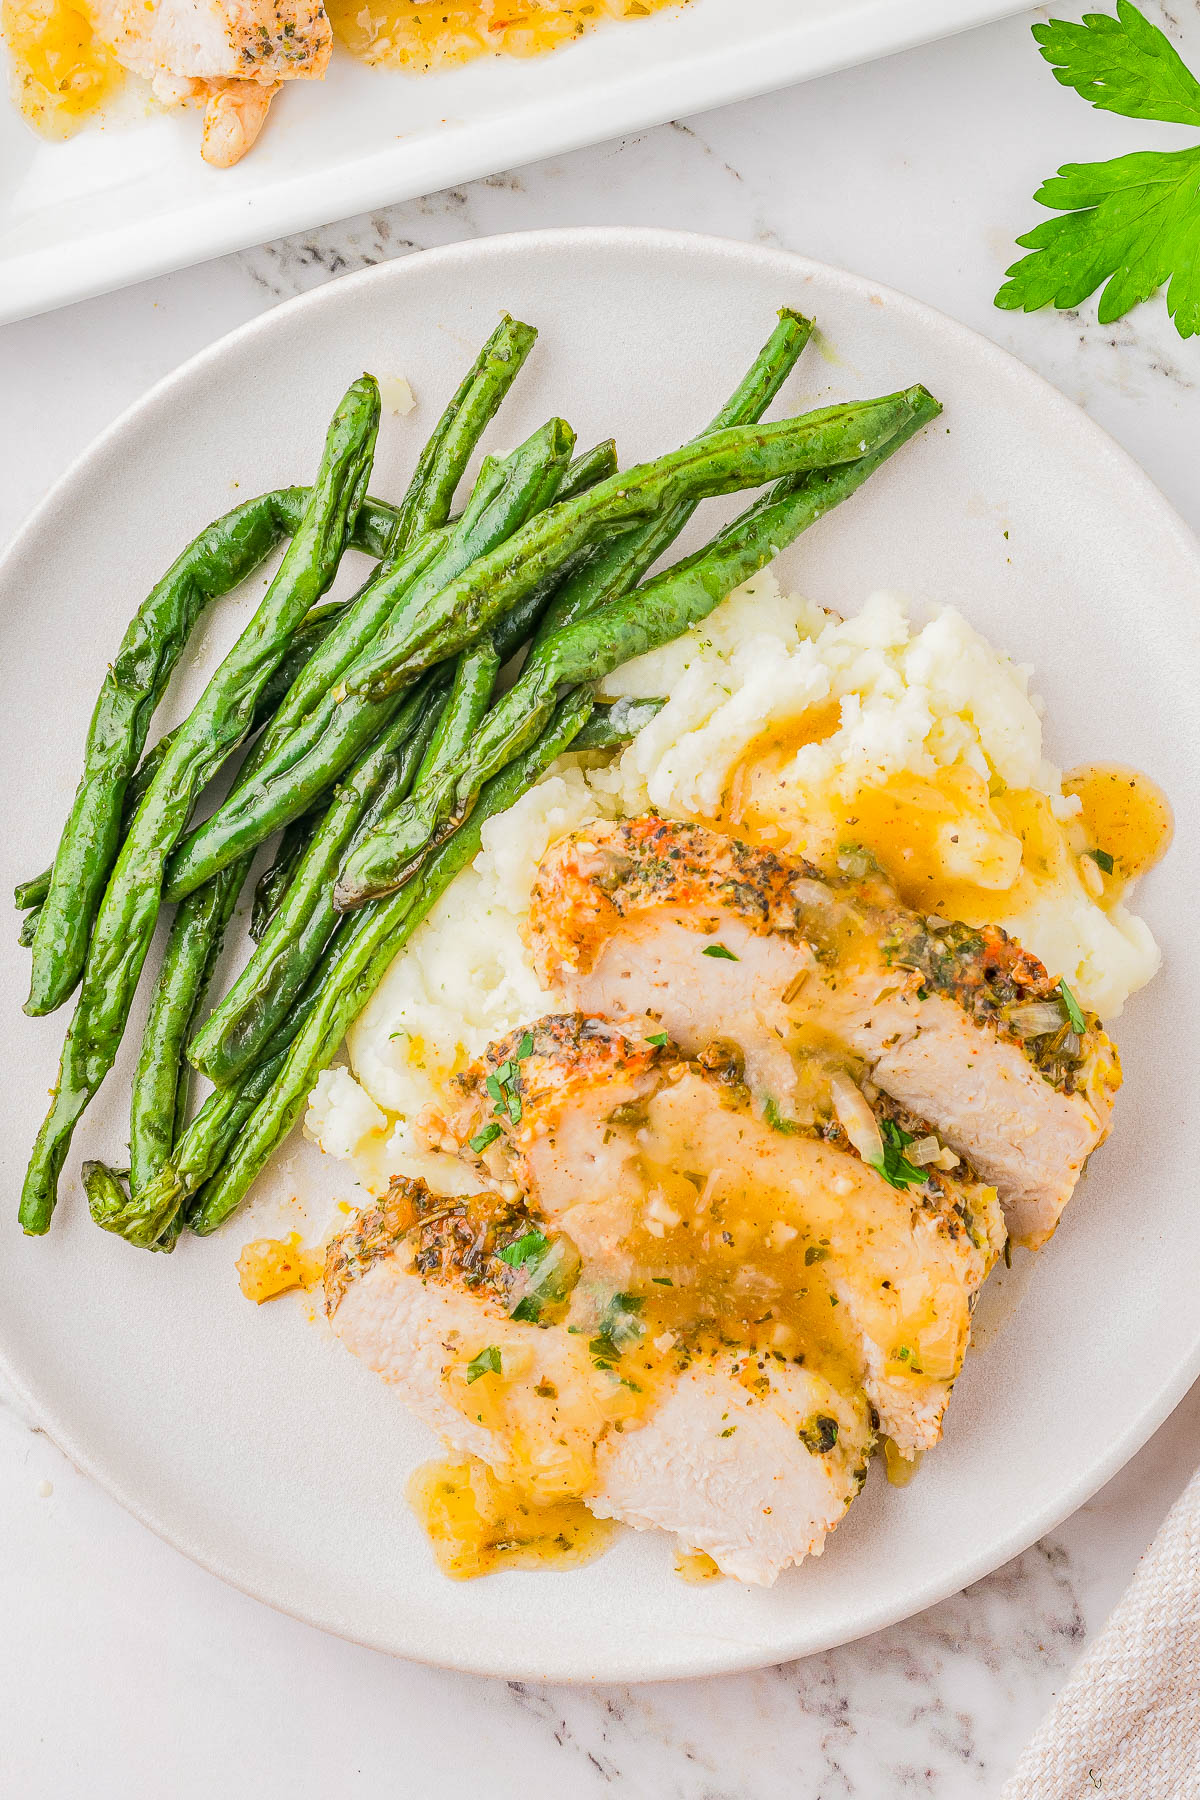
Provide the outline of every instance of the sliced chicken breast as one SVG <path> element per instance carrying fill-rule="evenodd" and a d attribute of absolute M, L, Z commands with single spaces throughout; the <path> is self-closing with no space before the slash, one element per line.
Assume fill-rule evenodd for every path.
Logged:
<path fill-rule="evenodd" d="M 736 1041 L 745 1058 L 747 1080 L 759 1099 L 789 1117 L 799 1102 L 805 1062 L 831 1048 L 858 1058 L 873 1082 L 940 1132 L 999 1191 L 1012 1239 L 1035 1248 L 1051 1235 L 1088 1156 L 1106 1134 L 1120 1074 L 1115 1047 L 1093 1015 L 1075 1033 L 1058 985 L 1039 962 L 997 929 L 980 930 L 920 916 L 903 906 L 867 858 L 850 852 L 844 875 L 825 879 L 807 864 L 748 846 L 711 830 L 650 817 L 576 831 L 550 847 L 531 898 L 530 936 L 541 980 L 589 1014 L 652 1013 L 690 1055 L 716 1035 Z"/>
<path fill-rule="evenodd" d="M 683 1060 L 651 1021 L 622 1023 L 573 1015 L 547 1018 L 499 1043 L 457 1081 L 464 1105 L 448 1130 L 485 1159 L 493 1178 L 514 1180 L 538 1211 L 577 1245 L 587 1271 L 607 1273 L 610 1287 L 634 1290 L 649 1332 L 669 1332 L 686 1345 L 698 1329 L 768 1356 L 777 1351 L 821 1371 L 842 1389 L 864 1388 L 880 1427 L 909 1458 L 936 1442 L 951 1386 L 962 1365 L 974 1298 L 1006 1237 L 994 1190 L 983 1185 L 918 1122 L 880 1101 L 881 1123 L 845 1076 L 833 1082 L 821 1124 L 780 1131 L 754 1110 L 729 1046 L 710 1045 L 696 1064 Z M 895 1146 L 920 1142 L 955 1167 L 953 1174 L 884 1156 L 884 1133 Z M 840 1106 L 854 1132 L 872 1132 L 881 1167 L 872 1167 L 854 1148 L 834 1109 Z"/>
<path fill-rule="evenodd" d="M 518 1319 L 523 1264 L 503 1260 L 539 1232 L 536 1219 L 493 1194 L 447 1202 L 417 1183 L 397 1180 L 382 1205 L 362 1214 L 329 1248 L 325 1280 L 326 1306 L 335 1334 L 382 1377 L 397 1384 L 411 1410 L 455 1448 L 477 1457 L 544 1503 L 581 1495 L 597 1516 L 671 1531 L 739 1580 L 768 1586 L 784 1568 L 821 1549 L 865 1479 L 872 1435 L 865 1406 L 838 1392 L 818 1373 L 784 1361 L 750 1369 L 744 1356 L 727 1348 L 685 1361 L 645 1346 L 628 1365 L 644 1377 L 636 1382 L 595 1349 L 594 1299 L 580 1282 L 552 1323 Z"/>
<path fill-rule="evenodd" d="M 674 1533 L 685 1547 L 705 1551 L 723 1573 L 751 1585 L 770 1586 L 784 1569 L 820 1551 L 865 1481 L 872 1435 L 861 1410 L 816 1374 L 790 1364 L 763 1363 L 756 1387 L 746 1387 L 744 1362 L 732 1351 L 695 1362 L 678 1374 L 638 1429 L 604 1437 L 596 1454 L 597 1482 L 588 1504 L 597 1517 L 616 1519 L 640 1529 L 656 1527 Z"/>

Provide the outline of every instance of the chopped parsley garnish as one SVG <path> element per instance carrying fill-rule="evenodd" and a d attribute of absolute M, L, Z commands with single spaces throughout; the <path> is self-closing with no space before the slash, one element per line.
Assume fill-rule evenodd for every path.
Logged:
<path fill-rule="evenodd" d="M 527 1030 L 523 1036 L 514 1054 L 486 1077 L 485 1088 L 493 1103 L 493 1112 L 515 1125 L 521 1122 L 523 1109 L 517 1083 L 520 1063 L 532 1053 L 534 1046 L 533 1034 Z"/>
<path fill-rule="evenodd" d="M 1114 859 L 1110 853 L 1098 847 L 1087 852 L 1105 874 L 1113 874 L 1115 866 Z"/>
<path fill-rule="evenodd" d="M 510 1267 L 519 1268 L 542 1254 L 548 1247 L 549 1241 L 541 1230 L 533 1229 L 514 1240 L 497 1252 L 499 1259 Z"/>
<path fill-rule="evenodd" d="M 468 1364 L 466 1370 L 466 1380 L 469 1385 L 487 1373 L 501 1373 L 501 1351 L 497 1345 L 489 1345 L 479 1352 Z"/>
<path fill-rule="evenodd" d="M 832 1450 L 837 1443 L 839 1432 L 839 1425 L 836 1419 L 828 1415 L 818 1413 L 811 1416 L 801 1425 L 797 1427 L 797 1434 L 807 1450 L 814 1455 L 825 1454 Z"/>
<path fill-rule="evenodd" d="M 561 1322 L 568 1301 L 578 1279 L 580 1268 L 579 1253 L 570 1238 L 560 1233 L 551 1238 L 534 1226 L 496 1252 L 498 1258 L 515 1271 L 511 1291 L 511 1317 L 518 1321 L 537 1324 L 544 1327 Z"/>
<path fill-rule="evenodd" d="M 668 1033 L 663 1031 L 649 1036 L 644 1040 L 650 1045 L 656 1047 L 662 1047 L 666 1045 L 668 1041 Z"/>
<path fill-rule="evenodd" d="M 880 1124 L 883 1147 L 883 1158 L 869 1164 L 891 1185 L 899 1190 L 926 1184 L 928 1178 L 924 1170 L 908 1160 L 904 1153 L 908 1145 L 914 1141 L 912 1134 L 905 1132 L 893 1120 L 883 1120 Z"/>
<path fill-rule="evenodd" d="M 494 1122 L 486 1125 L 468 1140 L 469 1147 L 474 1153 L 479 1154 L 497 1139 L 501 1134 L 501 1126 Z"/>
<path fill-rule="evenodd" d="M 674 1284 L 672 1278 L 666 1277 L 652 1277 L 652 1282 L 658 1285 L 673 1286 Z"/>
<path fill-rule="evenodd" d="M 827 1247 L 817 1244 L 810 1244 L 805 1251 L 804 1260 L 805 1266 L 810 1266 L 828 1259 L 830 1252 Z"/>
<path fill-rule="evenodd" d="M 497 1252 L 498 1259 L 514 1269 L 520 1269 L 543 1259 L 549 1248 L 549 1241 L 541 1231 L 536 1229 L 527 1232 Z M 532 1290 L 523 1296 L 510 1315 L 516 1322 L 540 1323 L 544 1296 Z"/>
<path fill-rule="evenodd" d="M 617 1293 L 612 1296 L 600 1318 L 596 1337 L 590 1340 L 588 1348 L 598 1367 L 610 1367 L 614 1361 L 643 1335 L 645 1327 L 638 1315 L 644 1304 L 643 1296 L 626 1293 Z"/>
<path fill-rule="evenodd" d="M 795 1135 L 800 1133 L 801 1127 L 793 1121 L 782 1115 L 776 1102 L 771 1096 L 767 1096 L 763 1103 L 764 1120 L 772 1130 L 784 1135 Z"/>
<path fill-rule="evenodd" d="M 722 944 L 716 943 L 704 947 L 702 954 L 709 957 L 726 960 L 735 961 L 740 960 L 737 956 Z"/>
<path fill-rule="evenodd" d="M 1085 1034 L 1087 1028 L 1084 1014 L 1066 980 L 1062 979 L 1057 986 L 1072 1030 L 1079 1035 Z"/>

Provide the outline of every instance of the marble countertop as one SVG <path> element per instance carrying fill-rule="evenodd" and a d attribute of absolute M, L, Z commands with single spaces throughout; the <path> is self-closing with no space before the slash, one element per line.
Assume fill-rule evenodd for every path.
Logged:
<path fill-rule="evenodd" d="M 570 1689 L 488 1681 L 401 1663 L 317 1633 L 227 1588 L 158 1541 L 69 1465 L 17 1405 L 0 1401 L 0 1765 L 4 1792 L 30 1800 L 258 1794 L 308 1800 L 355 1793 L 517 1800 L 543 1790 L 675 1800 L 883 1800 L 914 1793 L 944 1800 L 994 1794 L 1088 1638 L 1099 1628 L 1195 1462 L 1200 1423 L 1199 1387 L 1126 1469 L 1062 1528 L 987 1579 L 917 1618 L 858 1644 L 760 1674 L 655 1687 Z M 0 541 L 98 430 L 174 364 L 268 306 L 346 271 L 464 237 L 551 225 L 618 222 L 686 227 L 795 249 L 897 286 L 958 317 L 1023 358 L 1079 403 L 1135 455 L 1193 526 L 1200 526 L 1200 348 L 1177 339 L 1159 301 L 1106 328 L 1092 313 L 1014 317 L 990 305 L 1017 234 L 1035 221 L 1031 192 L 1060 162 L 1187 141 L 1177 132 L 1093 113 L 1052 80 L 1028 38 L 1035 13 L 900 57 L 263 247 L 0 331 Z M 1172 0 L 1169 20 L 1193 66 L 1200 64 L 1200 7 Z"/>

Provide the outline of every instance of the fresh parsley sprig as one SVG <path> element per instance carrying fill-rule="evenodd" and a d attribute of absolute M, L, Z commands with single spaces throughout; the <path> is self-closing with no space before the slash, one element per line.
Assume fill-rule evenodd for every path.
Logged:
<path fill-rule="evenodd" d="M 1179 151 L 1133 153 L 1102 163 L 1066 164 L 1034 194 L 1035 201 L 1060 213 L 1016 240 L 1029 253 L 1010 267 L 994 302 L 1003 309 L 1032 311 L 1051 303 L 1059 309 L 1075 308 L 1103 285 L 1097 311 L 1100 323 L 1110 323 L 1166 285 L 1166 307 L 1182 338 L 1200 332 L 1200 145 Z M 1060 84 L 1071 87 L 1095 107 L 1129 117 L 1200 126 L 1200 85 L 1167 38 L 1130 0 L 1117 0 L 1117 15 L 1087 14 L 1079 24 L 1054 19 L 1031 30 Z"/>

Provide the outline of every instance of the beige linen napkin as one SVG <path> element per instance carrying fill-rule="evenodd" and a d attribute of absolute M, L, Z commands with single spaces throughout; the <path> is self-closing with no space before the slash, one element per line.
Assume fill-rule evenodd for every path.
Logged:
<path fill-rule="evenodd" d="M 1060 1698 L 1026 1750 L 999 1800 L 1168 1800 L 1200 1800 L 1200 1470 L 1169 1515 L 1099 1637 L 1082 1658 Z"/>

